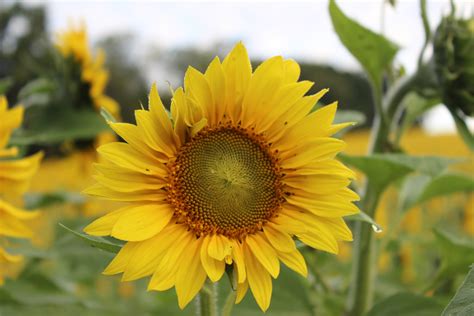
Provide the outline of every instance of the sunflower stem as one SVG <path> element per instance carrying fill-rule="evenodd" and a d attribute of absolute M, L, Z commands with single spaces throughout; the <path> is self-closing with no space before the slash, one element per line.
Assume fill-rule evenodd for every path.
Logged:
<path fill-rule="evenodd" d="M 376 257 L 375 233 L 371 226 L 361 222 L 357 222 L 355 230 L 354 260 L 352 271 L 352 277 L 348 303 L 348 315 L 353 316 L 359 316 L 364 315 L 372 304 L 373 296 L 374 279 L 376 274 Z M 390 130 L 392 126 L 395 115 L 401 105 L 405 96 L 416 88 L 418 81 L 418 70 L 414 75 L 404 78 L 390 89 L 384 99 L 381 91 L 374 93 L 374 102 L 376 105 L 376 113 L 371 133 L 368 155 L 375 153 L 389 152 L 393 150 L 393 146 L 390 142 Z M 361 194 L 363 197 L 361 204 L 361 209 L 365 211 L 370 217 L 375 218 L 376 211 L 382 192 L 371 183 L 371 179 L 367 179 L 365 186 Z"/>
<path fill-rule="evenodd" d="M 227 297 L 222 310 L 222 316 L 231 316 L 232 310 L 235 304 L 236 299 L 237 295 L 237 291 L 232 289 L 231 289 Z"/>
<path fill-rule="evenodd" d="M 218 316 L 217 309 L 217 303 L 216 284 L 207 279 L 205 284 L 201 290 L 198 294 L 196 298 L 197 316 Z"/>

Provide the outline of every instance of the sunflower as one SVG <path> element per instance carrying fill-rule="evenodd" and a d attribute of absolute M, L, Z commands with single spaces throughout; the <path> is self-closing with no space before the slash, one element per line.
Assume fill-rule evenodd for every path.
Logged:
<path fill-rule="evenodd" d="M 10 198 L 25 192 L 32 177 L 38 169 L 42 154 L 40 153 L 34 155 L 26 158 L 12 160 L 18 153 L 18 149 L 15 147 L 6 148 L 11 134 L 14 129 L 20 126 L 23 118 L 23 108 L 18 106 L 8 111 L 7 99 L 3 96 L 0 96 L 0 116 L 2 120 L 0 127 L 0 285 L 4 283 L 4 278 L 11 275 L 14 270 L 13 266 L 21 262 L 22 256 L 8 254 L 2 246 L 6 241 L 5 237 L 24 238 L 31 238 L 32 232 L 25 222 L 34 218 L 38 215 L 38 212 L 25 211 L 10 204 L 4 198 Z"/>
<path fill-rule="evenodd" d="M 278 56 L 266 60 L 253 71 L 245 47 L 239 42 L 222 62 L 216 57 L 203 74 L 191 67 L 186 72 L 183 86 L 173 92 L 170 117 L 162 104 L 155 85 L 151 89 L 148 108 L 135 111 L 136 124 L 108 123 L 127 143 L 109 143 L 97 149 L 105 161 L 95 166 L 97 183 L 84 191 L 90 195 L 130 203 L 98 219 L 84 229 L 87 234 L 99 236 L 111 236 L 127 242 L 103 273 L 107 275 L 123 273 L 123 281 L 152 276 L 147 289 L 161 291 L 175 287 L 180 308 L 184 308 L 202 287 L 207 277 L 214 283 L 220 279 L 227 267 L 232 267 L 237 281 L 237 303 L 241 301 L 249 287 L 261 309 L 265 311 L 269 307 L 272 291 L 272 278 L 278 278 L 281 262 L 301 275 L 307 276 L 306 262 L 295 244 L 295 238 L 313 248 L 333 253 L 338 253 L 338 240 L 352 240 L 352 234 L 341 217 L 359 212 L 353 202 L 359 197 L 347 187 L 354 173 L 334 158 L 344 147 L 344 142 L 329 136 L 352 123 L 332 125 L 337 105 L 332 104 L 311 112 L 312 108 L 328 89 L 305 97 L 313 82 L 299 81 L 300 69 L 298 63 Z"/>
<path fill-rule="evenodd" d="M 94 56 L 89 48 L 87 32 L 84 24 L 77 26 L 72 26 L 67 30 L 57 35 L 56 47 L 63 57 L 69 58 L 71 57 L 75 62 L 79 64 L 81 71 L 81 80 L 89 85 L 89 96 L 91 97 L 94 107 L 98 110 L 104 108 L 116 118 L 120 116 L 120 109 L 118 103 L 113 99 L 106 95 L 104 91 L 109 78 L 109 72 L 104 68 L 105 58 L 105 52 L 101 50 Z"/>

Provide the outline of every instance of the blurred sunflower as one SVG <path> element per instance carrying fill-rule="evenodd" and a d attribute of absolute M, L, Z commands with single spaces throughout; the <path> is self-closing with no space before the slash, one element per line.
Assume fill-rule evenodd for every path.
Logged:
<path fill-rule="evenodd" d="M 38 212 L 25 211 L 12 205 L 5 200 L 5 198 L 12 198 L 25 192 L 32 177 L 38 169 L 40 161 L 42 157 L 42 152 L 26 158 L 12 160 L 12 158 L 18 155 L 18 149 L 15 147 L 6 148 L 11 134 L 14 129 L 20 126 L 23 118 L 23 108 L 18 106 L 8 111 L 8 102 L 4 96 L 0 96 L 0 116 L 2 120 L 0 127 L 0 285 L 4 283 L 4 278 L 11 275 L 14 270 L 13 266 L 21 262 L 22 256 L 8 254 L 2 246 L 6 244 L 4 237 L 25 238 L 32 238 L 32 232 L 25 222 L 34 218 L 38 215 Z"/>
<path fill-rule="evenodd" d="M 56 44 L 58 50 L 65 58 L 71 58 L 80 65 L 81 71 L 81 78 L 89 87 L 89 94 L 95 107 L 98 111 L 103 107 L 116 118 L 119 118 L 120 110 L 118 103 L 113 99 L 105 95 L 105 90 L 109 77 L 108 71 L 104 68 L 105 56 L 105 52 L 101 49 L 94 57 L 89 47 L 87 32 L 84 24 L 77 26 L 72 26 L 67 30 L 58 34 Z"/>
<path fill-rule="evenodd" d="M 328 90 L 322 90 L 314 95 L 304 96 L 314 83 L 299 80 L 300 70 L 298 63 L 278 56 L 263 62 L 253 73 L 245 47 L 240 42 L 222 62 L 216 57 L 203 74 L 190 66 L 185 76 L 184 87 L 175 90 L 171 103 L 171 120 L 153 84 L 149 97 L 149 110 L 135 111 L 137 125 L 109 122 L 111 128 L 127 142 L 106 144 L 98 149 L 105 162 L 96 165 L 96 184 L 86 190 L 88 194 L 112 200 L 130 202 L 127 206 L 106 214 L 85 228 L 88 234 L 100 236 L 110 235 L 127 242 L 103 273 L 111 275 L 123 272 L 123 280 L 128 281 L 152 275 L 148 289 L 162 291 L 175 286 L 180 308 L 184 308 L 202 287 L 207 277 L 214 282 L 221 278 L 227 266 L 233 266 L 237 284 L 237 303 L 241 301 L 249 286 L 261 310 L 266 310 L 270 304 L 272 289 L 271 277 L 279 277 L 280 261 L 303 276 L 307 276 L 307 268 L 303 257 L 296 247 L 294 237 L 311 247 L 333 253 L 338 253 L 338 240 L 352 240 L 352 234 L 341 217 L 359 212 L 353 203 L 359 197 L 347 187 L 354 173 L 335 159 L 336 154 L 344 148 L 343 142 L 330 136 L 351 123 L 332 125 L 337 105 L 332 104 L 311 112 L 312 108 Z"/>

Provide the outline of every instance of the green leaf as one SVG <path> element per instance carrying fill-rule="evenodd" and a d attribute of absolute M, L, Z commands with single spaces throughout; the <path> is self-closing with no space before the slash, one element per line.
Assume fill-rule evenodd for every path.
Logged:
<path fill-rule="evenodd" d="M 45 99 L 45 95 L 47 95 L 54 91 L 56 85 L 48 79 L 44 78 L 39 78 L 32 81 L 27 84 L 20 90 L 18 94 L 18 98 L 27 106 L 39 104 L 43 104 L 43 102 L 35 102 L 40 99 Z M 46 96 L 46 99 L 49 100 L 49 96 Z"/>
<path fill-rule="evenodd" d="M 355 156 L 339 155 L 341 161 L 361 171 L 368 177 L 373 188 L 378 192 L 382 192 L 392 183 L 415 171 L 431 176 L 434 176 L 442 172 L 451 164 L 459 162 L 460 160 L 451 158 L 420 156 L 411 156 L 403 154 L 374 154 L 370 156 Z"/>
<path fill-rule="evenodd" d="M 366 316 L 401 316 L 399 315 L 408 316 L 426 316 L 439 315 L 444 307 L 441 304 L 432 298 L 417 295 L 410 293 L 398 293 L 375 304 Z"/>
<path fill-rule="evenodd" d="M 413 175 L 409 175 L 405 180 L 402 186 L 399 194 L 399 198 L 398 207 L 402 212 L 407 210 L 414 206 L 418 201 L 419 197 L 423 194 L 423 191 L 426 185 L 433 179 L 429 176 L 424 174 L 415 174 Z"/>
<path fill-rule="evenodd" d="M 102 119 L 99 114 L 92 110 L 83 110 L 75 111 L 67 109 L 60 110 L 48 109 L 48 111 L 55 110 L 50 113 L 43 115 L 40 121 L 35 121 L 33 126 L 28 129 L 21 129 L 16 131 L 13 135 L 10 141 L 12 145 L 47 144 L 51 144 L 60 143 L 68 140 L 91 139 L 100 133 L 110 129 Z"/>
<path fill-rule="evenodd" d="M 89 244 L 90 246 L 104 250 L 108 252 L 114 253 L 118 253 L 120 251 L 121 247 L 120 245 L 112 243 L 108 241 L 104 238 L 100 237 L 91 236 L 75 231 L 60 223 L 59 222 L 59 226 L 70 232 L 83 240 Z"/>
<path fill-rule="evenodd" d="M 430 182 L 424 189 L 417 201 L 419 203 L 426 201 L 433 198 L 458 192 L 470 192 L 474 191 L 474 180 L 472 177 L 466 176 L 459 174 L 444 174 L 437 177 Z"/>
<path fill-rule="evenodd" d="M 474 265 L 471 265 L 470 270 L 463 283 L 458 290 L 454 297 L 443 312 L 441 316 L 467 316 L 474 315 Z"/>
<path fill-rule="evenodd" d="M 329 6 L 330 14 L 334 28 L 340 39 L 343 44 L 360 63 L 366 71 L 377 90 L 380 90 L 381 86 L 383 72 L 391 63 L 398 50 L 398 46 L 381 35 L 374 32 L 366 28 L 344 14 L 337 5 L 335 1 L 331 0 Z"/>
<path fill-rule="evenodd" d="M 436 245 L 440 248 L 441 261 L 441 265 L 436 277 L 434 278 L 432 283 L 427 290 L 436 288 L 437 285 L 447 279 L 453 278 L 457 275 L 465 273 L 468 268 L 474 261 L 474 240 L 471 238 L 462 237 L 454 235 L 454 234 L 443 229 L 433 229 L 436 239 Z"/>
<path fill-rule="evenodd" d="M 359 213 L 345 217 L 346 220 L 351 221 L 360 221 L 365 222 L 370 224 L 375 232 L 380 233 L 383 231 L 382 227 L 377 223 L 376 223 L 374 219 L 364 212 L 362 211 L 359 212 Z"/>
<path fill-rule="evenodd" d="M 2 95 L 6 93 L 13 83 L 13 80 L 9 77 L 4 78 L 0 79 L 0 95 Z"/>

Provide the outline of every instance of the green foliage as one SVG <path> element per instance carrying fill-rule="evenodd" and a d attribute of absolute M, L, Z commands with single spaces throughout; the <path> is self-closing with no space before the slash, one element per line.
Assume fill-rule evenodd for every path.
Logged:
<path fill-rule="evenodd" d="M 110 129 L 98 113 L 91 109 L 78 110 L 49 108 L 38 111 L 34 123 L 27 129 L 20 129 L 16 131 L 10 140 L 11 144 L 19 145 L 58 144 L 70 140 L 85 140 L 93 138 L 100 133 Z"/>
<path fill-rule="evenodd" d="M 346 16 L 339 8 L 334 0 L 330 0 L 329 10 L 334 28 L 340 39 L 343 44 L 360 63 L 363 67 L 377 90 L 381 89 L 382 77 L 383 73 L 391 63 L 398 50 L 398 46 L 381 35 L 374 32 L 364 27 L 354 20 Z"/>
<path fill-rule="evenodd" d="M 355 156 L 339 155 L 340 159 L 345 163 L 358 169 L 366 175 L 370 180 L 370 184 L 377 192 L 381 193 L 392 183 L 415 171 L 432 177 L 442 172 L 451 164 L 458 162 L 460 160 L 440 157 L 418 157 L 401 154 L 374 154 L 369 156 Z"/>
<path fill-rule="evenodd" d="M 113 253 L 117 253 L 120 251 L 121 247 L 120 245 L 112 243 L 106 239 L 101 237 L 97 237 L 84 234 L 71 229 L 64 225 L 60 223 L 59 225 L 63 228 L 69 232 L 82 239 L 82 240 L 86 242 L 92 247 L 104 250 L 105 251 Z"/>
<path fill-rule="evenodd" d="M 474 265 L 471 265 L 471 268 L 466 277 L 463 283 L 452 300 L 443 312 L 441 316 L 468 316 L 474 314 Z"/>
<path fill-rule="evenodd" d="M 398 293 L 379 302 L 368 312 L 366 316 L 398 316 L 402 315 L 407 316 L 426 316 L 439 315 L 443 308 L 442 304 L 431 298 L 425 297 L 410 293 Z"/>

